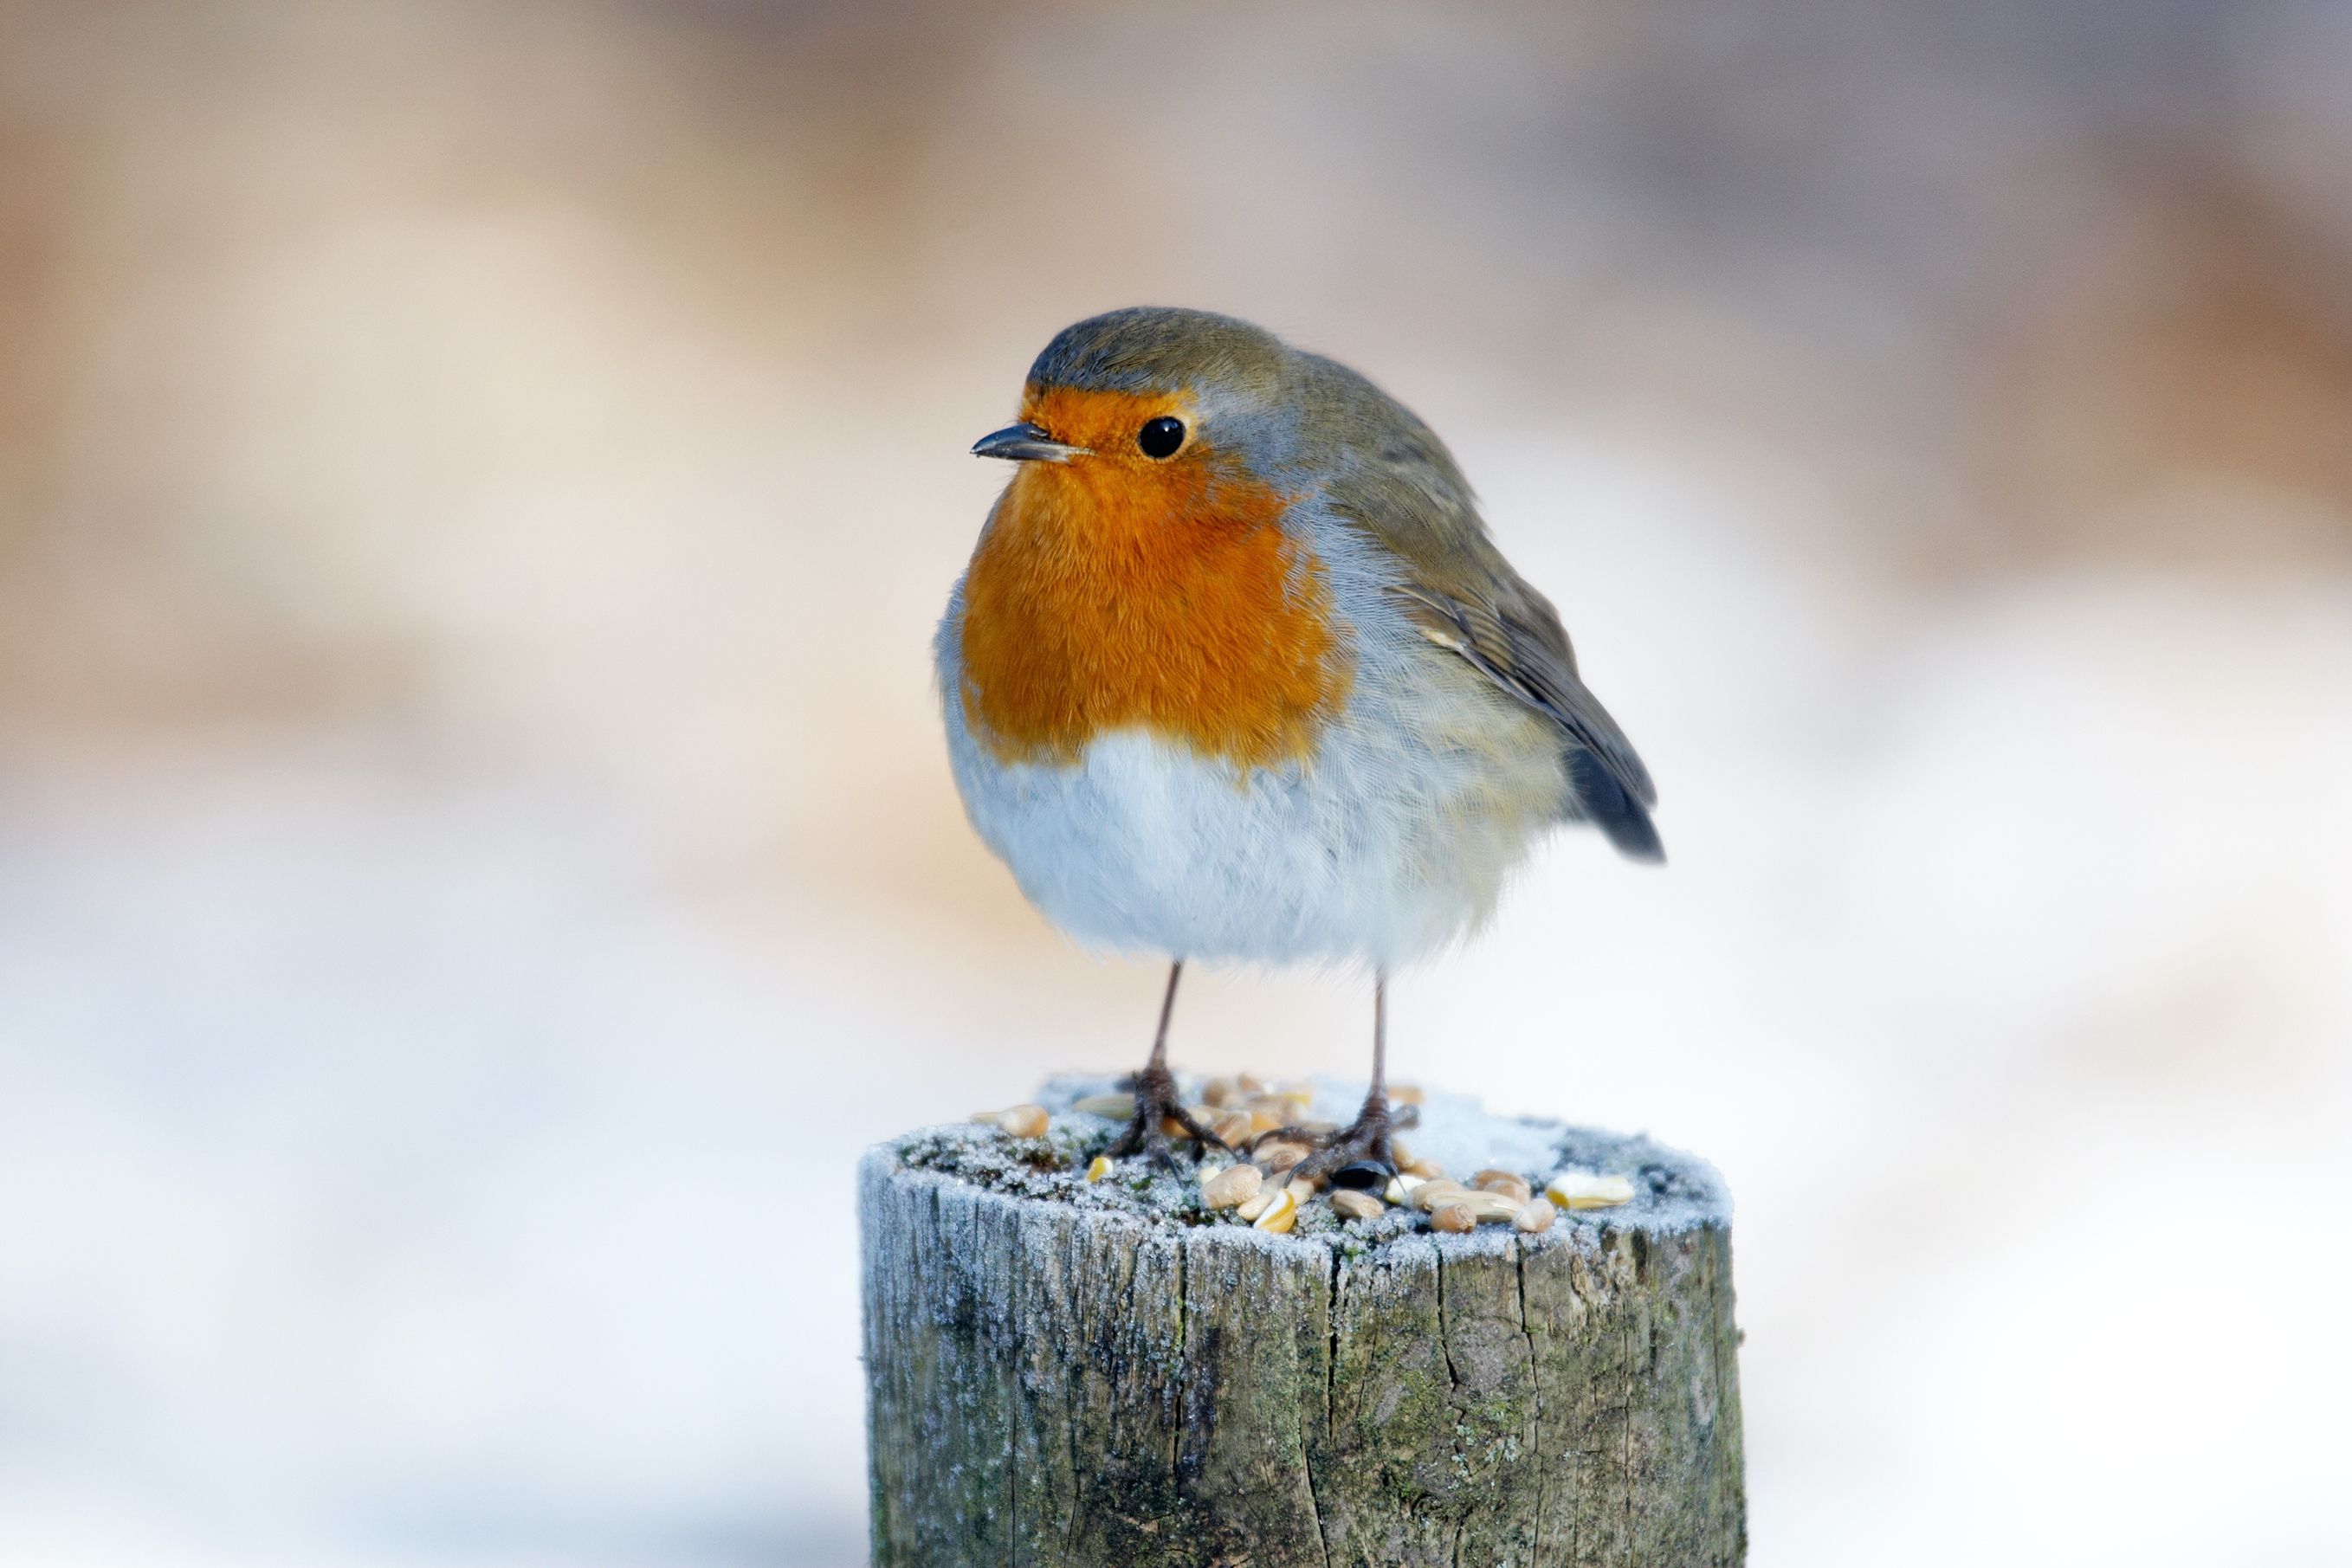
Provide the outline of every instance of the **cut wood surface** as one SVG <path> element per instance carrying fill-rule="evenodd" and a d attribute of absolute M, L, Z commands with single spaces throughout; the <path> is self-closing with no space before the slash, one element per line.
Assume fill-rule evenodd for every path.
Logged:
<path fill-rule="evenodd" d="M 1065 1078 L 1040 1098 L 1055 1114 L 1045 1138 L 1014 1140 L 990 1127 L 930 1128 L 871 1150 L 860 1170 L 874 1563 L 879 1568 L 1020 1564 L 1071 1568 L 1618 1564 L 1666 1568 L 1740 1563 L 1745 1539 L 1727 1197 L 1709 1166 L 1645 1140 L 1479 1113 L 1469 1101 L 1434 1098 L 1413 1140 L 1458 1173 L 1497 1165 L 1537 1179 L 1566 1166 L 1628 1176 L 1637 1196 L 1622 1207 L 1569 1213 L 1539 1236 L 1488 1225 L 1469 1235 L 1436 1235 L 1408 1211 L 1342 1224 L 1318 1200 L 1307 1235 L 1270 1235 L 1198 1207 L 1193 1184 L 1133 1161 L 1105 1182 L 1082 1174 L 1112 1124 L 1066 1108 L 1101 1082 Z M 1346 1108 L 1350 1091 L 1328 1085 L 1329 1107 Z"/>

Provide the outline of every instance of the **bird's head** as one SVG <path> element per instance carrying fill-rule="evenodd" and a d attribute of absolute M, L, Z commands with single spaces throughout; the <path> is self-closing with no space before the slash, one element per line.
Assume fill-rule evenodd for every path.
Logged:
<path fill-rule="evenodd" d="M 1295 354 L 1272 334 L 1244 321 L 1203 311 L 1139 307 L 1096 316 L 1062 330 L 1035 360 L 1024 386 L 1019 422 L 981 438 L 972 452 L 1024 465 L 1006 496 L 1010 505 L 1049 509 L 1070 524 L 1124 528 L 1160 527 L 1178 517 L 1212 526 L 1220 518 L 1262 520 L 1281 507 L 1275 479 L 1294 443 L 1282 393 Z"/>
<path fill-rule="evenodd" d="M 1255 767 L 1304 755 L 1317 727 L 1349 688 L 1351 666 L 1335 629 L 1324 570 L 1284 520 L 1319 480 L 1314 465 L 1297 461 L 1301 367 L 1311 362 L 1258 327 L 1203 311 L 1140 308 L 1097 316 L 1061 331 L 1033 364 L 1017 423 L 986 436 L 972 450 L 1018 465 L 977 546 L 964 587 L 961 697 L 970 725 L 1004 759 L 1068 761 L 1096 733 L 1131 726 L 1181 737 L 1199 751 Z"/>

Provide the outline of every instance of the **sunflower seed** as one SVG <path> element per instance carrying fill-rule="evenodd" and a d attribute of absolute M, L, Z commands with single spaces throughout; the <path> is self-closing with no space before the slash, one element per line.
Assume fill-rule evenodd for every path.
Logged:
<path fill-rule="evenodd" d="M 1448 1180 L 1426 1180 L 1412 1190 L 1411 1202 L 1424 1213 L 1433 1212 L 1440 1205 L 1460 1201 L 1471 1196 L 1470 1191 L 1458 1183 Z"/>
<path fill-rule="evenodd" d="M 1585 1170 L 1567 1169 L 1555 1174 L 1546 1185 L 1545 1195 L 1559 1207 L 1572 1210 L 1617 1206 L 1632 1201 L 1635 1192 L 1628 1178 Z"/>
<path fill-rule="evenodd" d="M 1075 1112 L 1104 1117 L 1117 1121 L 1124 1121 L 1133 1117 L 1136 1103 L 1132 1095 L 1121 1093 L 1104 1093 L 1081 1097 L 1074 1102 L 1072 1108 Z"/>
<path fill-rule="evenodd" d="M 1048 1114 L 1042 1107 L 1032 1103 L 1023 1103 L 996 1113 L 995 1124 L 1009 1135 L 1017 1138 L 1032 1138 L 1042 1136 L 1048 1128 Z"/>
<path fill-rule="evenodd" d="M 1527 1203 L 1532 1195 L 1532 1186 L 1525 1178 L 1514 1173 L 1496 1168 L 1480 1169 L 1471 1179 L 1470 1185 L 1475 1189 L 1502 1194 L 1512 1197 L 1519 1204 Z"/>
<path fill-rule="evenodd" d="M 1344 1218 L 1358 1219 L 1378 1218 L 1384 1211 L 1384 1207 L 1379 1199 L 1366 1192 L 1341 1188 L 1332 1191 L 1328 1199 L 1331 1208 Z"/>
<path fill-rule="evenodd" d="M 1202 1202 L 1212 1210 L 1237 1207 L 1256 1197 L 1263 1184 L 1264 1173 L 1255 1165 L 1239 1162 L 1204 1177 L 1202 1182 Z"/>
<path fill-rule="evenodd" d="M 1396 1173 L 1388 1166 L 1376 1161 L 1358 1161 L 1341 1166 L 1330 1173 L 1329 1181 L 1333 1186 L 1367 1191 L 1382 1190 Z"/>

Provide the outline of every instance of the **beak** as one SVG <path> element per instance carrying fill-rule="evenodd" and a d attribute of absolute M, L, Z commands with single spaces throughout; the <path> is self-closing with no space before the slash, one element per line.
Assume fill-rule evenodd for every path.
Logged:
<path fill-rule="evenodd" d="M 1072 456 L 1087 451 L 1053 441 L 1043 429 L 1024 421 L 984 435 L 971 448 L 972 455 L 1019 461 L 1068 462 Z"/>

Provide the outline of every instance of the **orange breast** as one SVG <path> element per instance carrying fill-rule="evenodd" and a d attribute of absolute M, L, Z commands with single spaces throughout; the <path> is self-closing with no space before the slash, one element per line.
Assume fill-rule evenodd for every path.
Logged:
<path fill-rule="evenodd" d="M 967 575 L 961 699 L 969 726 L 1000 759 L 1073 763 L 1088 740 L 1106 730 L 1139 726 L 1186 742 L 1198 751 L 1254 768 L 1305 754 L 1320 723 L 1344 698 L 1351 677 L 1331 626 L 1329 595 L 1320 565 L 1276 525 L 1286 500 L 1268 487 L 1222 472 L 1212 453 L 1189 453 L 1163 465 L 1108 454 L 1063 465 L 1023 464 L 986 528 Z"/>

